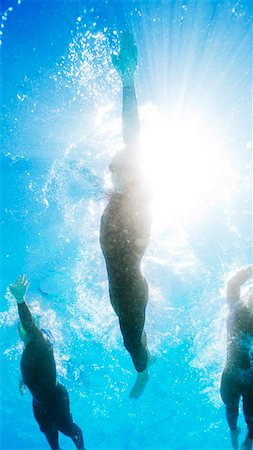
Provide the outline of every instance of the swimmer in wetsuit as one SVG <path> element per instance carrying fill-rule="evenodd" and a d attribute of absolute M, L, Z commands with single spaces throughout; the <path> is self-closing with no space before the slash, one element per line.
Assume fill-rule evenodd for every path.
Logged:
<path fill-rule="evenodd" d="M 237 422 L 239 411 L 239 401 L 242 396 L 243 404 L 243 411 L 248 430 L 246 438 L 242 445 L 241 449 L 248 450 L 252 448 L 253 432 L 253 297 L 252 293 L 248 293 L 243 301 L 241 298 L 240 288 L 252 275 L 253 265 L 240 269 L 228 282 L 227 285 L 227 300 L 229 309 L 229 313 L 227 323 L 227 355 L 226 364 L 222 375 L 220 391 L 222 399 L 226 408 L 226 416 L 231 435 L 231 440 L 233 449 L 238 449 L 238 437 L 240 430 L 237 426 Z"/>
<path fill-rule="evenodd" d="M 138 164 L 138 139 L 140 125 L 134 83 L 134 75 L 137 64 L 137 50 L 132 36 L 128 31 L 122 34 L 120 53 L 112 56 L 113 63 L 121 78 L 123 89 L 122 129 L 125 148 L 115 155 L 110 165 L 111 177 L 114 190 L 111 195 L 109 202 L 101 218 L 100 237 L 100 242 L 106 264 L 109 284 L 109 292 L 111 304 L 119 319 L 119 323 L 125 346 L 132 358 L 137 374 L 136 381 L 130 393 L 130 397 L 137 398 L 141 395 L 148 381 L 148 367 L 152 359 L 147 348 L 146 335 L 144 331 L 145 317 L 145 311 L 148 299 L 148 285 L 141 272 L 140 265 L 149 241 L 151 222 L 149 211 L 149 196 L 141 176 L 140 168 Z"/>
<path fill-rule="evenodd" d="M 37 326 L 34 321 L 25 300 L 26 291 L 29 283 L 25 275 L 18 277 L 15 283 L 9 286 L 10 291 L 17 301 L 18 311 L 20 320 L 19 325 L 19 334 L 25 345 L 21 360 L 21 369 L 23 381 L 30 391 L 33 397 L 33 408 L 34 416 L 46 438 L 52 450 L 59 450 L 58 435 L 58 431 L 70 437 L 78 450 L 84 450 L 83 438 L 81 429 L 74 423 L 70 411 L 69 397 L 66 388 L 56 380 L 56 367 L 52 345 L 45 335 Z"/>

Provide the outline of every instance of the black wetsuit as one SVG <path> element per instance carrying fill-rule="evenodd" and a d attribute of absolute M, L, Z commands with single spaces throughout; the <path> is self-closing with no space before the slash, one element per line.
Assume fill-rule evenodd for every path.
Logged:
<path fill-rule="evenodd" d="M 227 353 L 227 359 L 225 368 L 222 375 L 221 384 L 221 396 L 223 401 L 226 406 L 226 413 L 228 424 L 231 430 L 236 430 L 237 424 L 239 402 L 241 395 L 243 400 L 243 410 L 248 429 L 248 437 L 253 440 L 253 315 L 248 308 L 239 303 L 233 306 L 229 314 L 227 325 L 228 336 Z"/>
<path fill-rule="evenodd" d="M 145 317 L 145 310 L 148 299 L 148 285 L 140 270 L 141 261 L 149 241 L 151 222 L 149 212 L 149 194 L 142 184 L 137 162 L 135 156 L 138 151 L 138 139 L 140 126 L 136 95 L 134 86 L 123 86 L 122 133 L 124 142 L 126 146 L 126 153 L 131 157 L 126 165 L 122 165 L 121 170 L 126 171 L 123 179 L 127 180 L 127 172 L 130 180 L 123 194 L 113 193 L 101 219 L 100 234 L 100 242 L 106 264 L 108 274 L 110 302 L 119 318 L 120 327 L 123 337 L 125 346 L 132 358 L 135 368 L 139 373 L 147 369 L 148 357 L 146 342 L 146 335 L 144 331 Z"/>
<path fill-rule="evenodd" d="M 33 409 L 35 418 L 40 426 L 41 431 L 45 433 L 47 439 L 50 445 L 51 449 L 59 449 L 58 436 L 58 430 L 72 439 L 78 449 L 84 449 L 82 432 L 80 428 L 74 423 L 70 412 L 68 392 L 64 386 L 56 381 L 56 368 L 52 345 L 50 342 L 36 325 L 25 302 L 18 304 L 18 309 L 19 315 L 22 325 L 28 336 L 29 342 L 26 346 L 23 352 L 21 362 L 21 368 L 23 380 L 33 396 Z"/>
<path fill-rule="evenodd" d="M 148 360 L 148 355 L 146 347 L 145 336 L 143 332 L 145 320 L 145 310 L 148 299 L 148 285 L 140 270 L 140 263 L 148 244 L 150 233 L 150 218 L 148 210 L 148 202 L 147 195 L 136 186 L 136 191 L 133 186 L 130 193 L 130 190 L 124 194 L 119 194 L 113 193 L 109 202 L 102 216 L 100 232 L 100 243 L 105 258 L 108 275 L 110 300 L 115 311 L 118 316 L 125 347 L 130 353 L 136 370 L 140 372 L 146 369 Z"/>

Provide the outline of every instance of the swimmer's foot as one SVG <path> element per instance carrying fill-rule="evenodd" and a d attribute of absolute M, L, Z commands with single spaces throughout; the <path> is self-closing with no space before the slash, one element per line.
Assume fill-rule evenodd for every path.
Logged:
<path fill-rule="evenodd" d="M 239 448 L 238 437 L 241 430 L 238 426 L 235 430 L 230 430 L 231 442 L 233 450 L 238 450 Z"/>
<path fill-rule="evenodd" d="M 142 372 L 138 372 L 137 375 L 135 383 L 133 387 L 130 392 L 129 397 L 132 398 L 136 399 L 140 397 L 143 393 L 149 379 L 149 377 L 148 368 Z"/>
<path fill-rule="evenodd" d="M 241 450 L 251 450 L 252 448 L 253 441 L 247 436 L 244 441 L 241 447 Z"/>
<path fill-rule="evenodd" d="M 142 395 L 148 382 L 149 378 L 148 368 L 156 361 L 156 357 L 152 355 L 151 355 L 148 350 L 148 364 L 146 369 L 142 372 L 138 372 L 137 375 L 135 383 L 133 387 L 130 392 L 129 397 L 137 399 L 138 398 Z"/>
<path fill-rule="evenodd" d="M 157 358 L 153 355 L 149 353 L 149 350 L 148 352 L 148 367 L 149 367 L 155 363 Z"/>

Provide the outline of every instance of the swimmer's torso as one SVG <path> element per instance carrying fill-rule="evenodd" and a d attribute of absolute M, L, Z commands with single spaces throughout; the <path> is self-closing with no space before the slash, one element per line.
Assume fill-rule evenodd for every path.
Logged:
<path fill-rule="evenodd" d="M 149 211 L 149 201 L 146 193 L 120 195 L 113 193 L 109 202 L 101 218 L 100 239 L 101 247 L 105 258 L 108 274 L 110 289 L 111 301 L 124 302 L 127 294 L 127 301 L 131 301 L 134 291 L 138 291 L 138 285 L 143 283 L 143 278 L 140 271 L 140 263 L 149 241 L 151 223 Z"/>
<path fill-rule="evenodd" d="M 49 397 L 55 388 L 56 380 L 56 367 L 52 347 L 49 341 L 44 337 L 42 333 L 38 332 L 38 334 L 32 341 L 28 343 L 24 350 L 21 361 L 21 369 L 24 382 L 32 394 L 38 401 L 43 402 Z"/>
<path fill-rule="evenodd" d="M 227 327 L 228 331 L 228 340 L 227 363 L 227 367 L 233 368 L 248 369 L 253 366 L 253 315 L 247 307 L 241 305 L 235 307 L 228 317 Z"/>
<path fill-rule="evenodd" d="M 56 366 L 52 346 L 50 342 L 36 325 L 33 320 L 30 312 L 25 302 L 18 305 L 19 315 L 23 326 L 29 338 L 29 342 L 24 349 L 21 360 L 21 369 L 23 380 L 33 396 L 36 400 L 42 403 L 46 403 L 54 391 L 56 384 Z"/>

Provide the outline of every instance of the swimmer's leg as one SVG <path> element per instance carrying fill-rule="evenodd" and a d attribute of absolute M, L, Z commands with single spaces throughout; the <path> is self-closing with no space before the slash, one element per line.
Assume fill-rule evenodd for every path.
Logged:
<path fill-rule="evenodd" d="M 69 422 L 64 425 L 59 427 L 59 431 L 60 431 L 65 435 L 71 438 L 77 449 L 78 450 L 85 450 L 84 444 L 82 431 L 79 426 L 72 421 L 67 421 Z"/>
<path fill-rule="evenodd" d="M 144 390 L 149 379 L 149 374 L 148 370 L 151 365 L 155 362 L 156 358 L 152 355 L 150 353 L 147 346 L 147 340 L 145 331 L 144 330 L 142 337 L 142 342 L 146 349 L 148 357 L 147 366 L 145 370 L 141 372 L 137 372 L 136 380 L 134 385 L 131 390 L 129 396 L 130 398 L 134 398 L 136 399 L 140 397 L 144 391 Z"/>
<path fill-rule="evenodd" d="M 243 409 L 244 415 L 248 430 L 248 433 L 244 442 L 241 449 L 248 450 L 252 448 L 253 438 L 253 383 L 250 383 L 250 384 L 247 388 L 246 392 L 243 393 Z"/>
<path fill-rule="evenodd" d="M 77 424 L 73 423 L 72 430 L 71 429 L 71 434 L 70 436 L 73 441 L 75 445 L 78 450 L 85 450 L 83 438 L 82 432 L 80 428 Z"/>
<path fill-rule="evenodd" d="M 237 427 L 237 423 L 239 412 L 239 407 L 240 393 L 239 388 L 236 377 L 230 372 L 224 370 L 222 375 L 220 391 L 221 397 L 225 405 L 226 417 L 228 425 L 230 430 L 231 442 L 233 450 L 237 450 L 239 447 L 238 438 L 241 428 Z"/>
<path fill-rule="evenodd" d="M 58 432 L 57 428 L 52 425 L 53 426 L 48 427 L 44 432 L 46 438 L 52 450 L 60 450 L 59 444 L 58 441 Z"/>
<path fill-rule="evenodd" d="M 149 367 L 156 361 L 156 357 L 150 353 L 150 352 L 147 345 L 147 336 L 145 331 L 143 329 L 142 338 L 141 337 L 142 341 L 142 342 L 146 349 L 148 354 L 148 367 Z"/>
<path fill-rule="evenodd" d="M 49 412 L 41 405 L 33 399 L 33 408 L 34 416 L 36 420 L 40 427 L 41 432 L 43 432 L 52 450 L 60 450 L 59 446 L 58 435 L 58 431 L 56 427 L 52 422 Z"/>
<path fill-rule="evenodd" d="M 65 435 L 71 438 L 75 445 L 78 450 L 85 450 L 84 447 L 83 435 L 81 429 L 73 421 L 72 416 L 70 410 L 70 404 L 68 392 L 64 385 L 57 383 L 56 390 L 55 398 L 54 413 L 55 423 L 59 431 Z"/>
<path fill-rule="evenodd" d="M 253 443 L 252 439 L 250 439 L 247 435 L 241 447 L 241 450 L 251 450 L 252 448 L 252 441 Z"/>
<path fill-rule="evenodd" d="M 130 398 L 139 398 L 142 394 L 146 386 L 149 379 L 148 367 L 149 367 L 152 358 L 147 347 L 146 335 L 143 331 L 145 320 L 145 307 L 141 311 L 135 312 L 132 311 L 126 315 L 120 317 L 119 319 L 122 335 L 124 339 L 124 345 L 130 354 L 137 373 L 137 375 L 135 383 L 129 394 Z"/>

